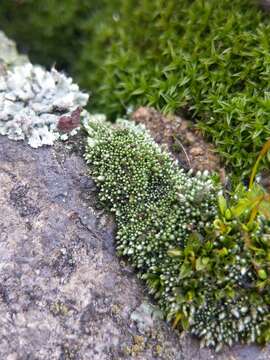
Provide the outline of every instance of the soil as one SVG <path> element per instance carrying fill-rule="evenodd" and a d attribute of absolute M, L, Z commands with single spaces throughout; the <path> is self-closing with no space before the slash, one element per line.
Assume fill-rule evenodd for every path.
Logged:
<path fill-rule="evenodd" d="M 195 171 L 202 171 L 207 170 L 211 172 L 215 171 L 220 174 L 222 180 L 225 181 L 225 170 L 219 157 L 213 145 L 206 142 L 199 130 L 195 129 L 193 124 L 186 120 L 174 115 L 165 116 L 152 108 L 141 107 L 132 114 L 132 118 L 135 122 L 144 124 L 154 138 L 157 143 L 162 144 L 168 148 L 168 149 L 179 162 L 181 166 L 188 170 L 191 168 Z"/>
<path fill-rule="evenodd" d="M 220 157 L 218 156 L 217 151 L 213 144 L 206 141 L 199 129 L 196 128 L 193 123 L 178 116 L 172 115 L 164 116 L 153 108 L 143 107 L 139 107 L 132 115 L 132 119 L 137 123 L 144 124 L 154 138 L 156 142 L 166 147 L 169 151 L 178 161 L 180 166 L 188 170 L 192 168 L 195 171 L 202 171 L 206 170 L 218 173 L 223 184 L 230 187 L 230 182 L 228 174 L 226 174 L 225 168 Z M 260 175 L 260 182 L 269 193 L 270 191 L 270 170 L 264 170 Z"/>

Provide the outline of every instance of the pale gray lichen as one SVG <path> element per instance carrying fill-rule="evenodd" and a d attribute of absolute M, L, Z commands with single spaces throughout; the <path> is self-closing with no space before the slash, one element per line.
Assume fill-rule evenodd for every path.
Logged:
<path fill-rule="evenodd" d="M 86 111 L 81 112 L 81 108 L 87 104 L 89 95 L 80 91 L 78 85 L 73 83 L 72 79 L 54 69 L 48 71 L 40 66 L 34 65 L 29 62 L 24 62 L 18 66 L 16 60 L 16 49 L 0 32 L 0 37 L 3 37 L 5 45 L 1 45 L 1 49 L 6 49 L 1 60 L 6 62 L 7 66 L 2 66 L 2 70 L 0 73 L 0 135 L 5 135 L 14 140 L 23 140 L 27 141 L 29 145 L 35 148 L 45 145 L 52 145 L 54 141 L 60 138 L 64 140 L 67 138 L 67 133 L 74 134 L 79 127 L 80 117 L 86 117 Z"/>
<path fill-rule="evenodd" d="M 18 54 L 15 43 L 12 40 L 8 39 L 2 31 L 0 31 L 0 64 L 4 64 L 8 66 L 13 65 L 20 65 L 25 63 L 28 62 L 28 58 L 24 55 Z"/>
<path fill-rule="evenodd" d="M 132 312 L 130 317 L 131 319 L 132 320 L 136 322 L 139 332 L 143 334 L 144 333 L 150 330 L 150 329 L 154 327 L 154 323 L 155 321 L 163 319 L 163 315 L 160 309 L 157 307 L 153 305 L 148 302 L 142 302 L 139 307 L 138 307 Z"/>

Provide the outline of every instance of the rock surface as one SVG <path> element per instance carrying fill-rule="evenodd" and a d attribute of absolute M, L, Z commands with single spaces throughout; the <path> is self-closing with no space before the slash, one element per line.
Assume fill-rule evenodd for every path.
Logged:
<path fill-rule="evenodd" d="M 0 136 L 0 243 L 0 359 L 15 360 L 49 360 L 84 359 L 94 360 L 127 359 L 150 360 L 154 359 L 187 360 L 208 360 L 212 359 L 225 360 L 265 360 L 270 358 L 270 351 L 253 346 L 238 347 L 216 355 L 208 349 L 199 349 L 197 341 L 187 336 L 181 337 L 160 319 L 160 314 L 147 297 L 142 283 L 138 281 L 133 271 L 122 260 L 117 258 L 114 248 L 114 220 L 100 210 L 96 195 L 95 185 L 87 175 L 87 170 L 81 155 L 82 144 L 78 138 L 67 144 L 58 143 L 53 147 L 48 147 L 35 150 L 20 142 L 15 142 Z"/>

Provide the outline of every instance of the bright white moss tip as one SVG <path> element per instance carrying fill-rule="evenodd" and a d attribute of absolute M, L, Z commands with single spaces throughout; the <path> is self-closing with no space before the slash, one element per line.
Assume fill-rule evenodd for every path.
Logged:
<path fill-rule="evenodd" d="M 0 73 L 0 134 L 5 135 L 14 140 L 23 140 L 27 141 L 29 145 L 35 148 L 45 145 L 52 145 L 57 138 L 66 139 L 68 134 L 72 134 L 76 133 L 75 129 L 79 127 L 80 123 L 80 119 L 85 117 L 87 113 L 81 109 L 87 104 L 89 95 L 80 91 L 78 85 L 73 83 L 72 79 L 54 69 L 48 71 L 41 67 L 33 65 L 29 62 L 22 65 L 13 66 L 5 70 Z"/>

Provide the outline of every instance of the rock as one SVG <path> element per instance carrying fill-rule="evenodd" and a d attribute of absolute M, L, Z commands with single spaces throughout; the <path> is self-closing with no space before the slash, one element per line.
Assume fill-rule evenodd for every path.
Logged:
<path fill-rule="evenodd" d="M 134 338 L 140 335 L 131 315 L 140 304 L 144 296 L 142 288 L 134 273 L 123 272 L 114 249 L 114 224 L 112 218 L 96 208 L 96 195 L 94 182 L 88 177 L 86 167 L 80 153 L 74 152 L 81 147 L 78 137 L 76 146 L 70 142 L 65 145 L 59 141 L 55 146 L 34 150 L 22 142 L 14 142 L 0 135 L 0 247 L 0 359 L 88 359 L 92 360 L 127 359 L 124 347 L 134 345 Z M 180 344 L 177 344 L 177 336 L 164 322 L 155 322 L 155 326 L 168 342 L 159 359 L 166 359 L 166 351 L 171 352 L 171 348 L 176 348 L 169 359 L 182 359 Z M 144 341 L 147 346 L 140 348 L 141 359 L 153 359 L 157 339 L 147 336 Z"/>
<path fill-rule="evenodd" d="M 259 3 L 263 9 L 264 10 L 268 12 L 270 12 L 270 0 L 259 0 Z"/>
<path fill-rule="evenodd" d="M 240 346 L 217 355 L 206 349 L 200 349 L 197 340 L 186 335 L 182 337 L 160 318 L 160 312 L 145 297 L 142 285 L 134 273 L 123 268 L 114 251 L 114 223 L 112 218 L 97 208 L 95 186 L 87 174 L 87 169 L 81 156 L 82 138 L 77 138 L 74 144 L 71 140 L 65 144 L 57 142 L 54 147 L 48 147 L 35 150 L 20 142 L 14 142 L 5 137 L 0 137 L 0 249 L 0 359 L 17 359 L 53 360 L 68 359 L 97 360 L 126 359 L 149 360 L 159 359 L 170 360 L 207 360 L 212 359 L 223 360 L 233 358 L 237 360 L 265 360 L 269 358 L 270 351 L 261 351 L 258 347 Z"/>
<path fill-rule="evenodd" d="M 163 318 L 162 314 L 159 310 L 159 309 L 155 307 L 148 302 L 143 302 L 139 307 L 132 312 L 131 316 L 131 320 L 135 321 L 137 326 L 140 333 L 145 333 L 153 328 L 155 319 L 156 320 L 161 319 Z"/>

